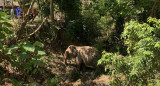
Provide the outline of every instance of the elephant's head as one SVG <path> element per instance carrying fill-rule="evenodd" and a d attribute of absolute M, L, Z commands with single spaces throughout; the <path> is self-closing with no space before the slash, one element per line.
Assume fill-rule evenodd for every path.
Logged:
<path fill-rule="evenodd" d="M 65 61 L 66 66 L 67 64 L 67 59 L 76 58 L 77 56 L 77 51 L 76 46 L 72 45 L 70 45 L 66 50 L 64 55 Z"/>

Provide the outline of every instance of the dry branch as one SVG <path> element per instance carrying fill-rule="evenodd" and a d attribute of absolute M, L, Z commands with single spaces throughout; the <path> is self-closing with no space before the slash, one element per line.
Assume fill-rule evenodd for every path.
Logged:
<path fill-rule="evenodd" d="M 47 17 L 46 17 L 41 24 L 42 25 L 38 25 L 40 26 L 33 32 L 26 37 L 28 37 L 32 36 L 34 34 L 39 31 L 42 26 L 47 19 Z"/>

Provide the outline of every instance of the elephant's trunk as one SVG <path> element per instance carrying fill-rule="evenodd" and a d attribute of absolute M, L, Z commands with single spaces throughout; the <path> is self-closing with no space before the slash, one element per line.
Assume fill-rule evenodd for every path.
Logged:
<path fill-rule="evenodd" d="M 68 65 L 67 61 L 68 57 L 68 52 L 66 51 L 64 55 L 64 59 L 65 57 L 64 61 L 65 65 Z"/>
<path fill-rule="evenodd" d="M 65 65 L 68 65 L 67 60 L 67 58 L 65 58 Z"/>

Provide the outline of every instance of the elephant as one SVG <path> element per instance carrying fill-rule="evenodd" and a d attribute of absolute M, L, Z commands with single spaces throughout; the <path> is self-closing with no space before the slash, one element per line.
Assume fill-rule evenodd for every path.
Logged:
<path fill-rule="evenodd" d="M 99 56 L 98 58 L 98 50 L 96 48 L 89 46 L 78 46 L 70 45 L 66 50 L 64 54 L 65 62 L 66 65 L 68 65 L 67 60 L 73 59 L 73 57 L 76 61 L 76 64 L 80 69 L 83 63 L 86 67 L 95 68 L 96 67 Z"/>

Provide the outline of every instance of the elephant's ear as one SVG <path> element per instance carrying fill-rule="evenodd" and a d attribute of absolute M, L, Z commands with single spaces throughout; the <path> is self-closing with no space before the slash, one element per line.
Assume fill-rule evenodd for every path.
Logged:
<path fill-rule="evenodd" d="M 73 58 L 77 57 L 78 51 L 76 46 L 73 46 L 69 49 L 71 49 L 72 55 Z"/>
<path fill-rule="evenodd" d="M 70 50 L 74 53 L 77 51 L 76 46 L 72 45 L 70 46 Z"/>

